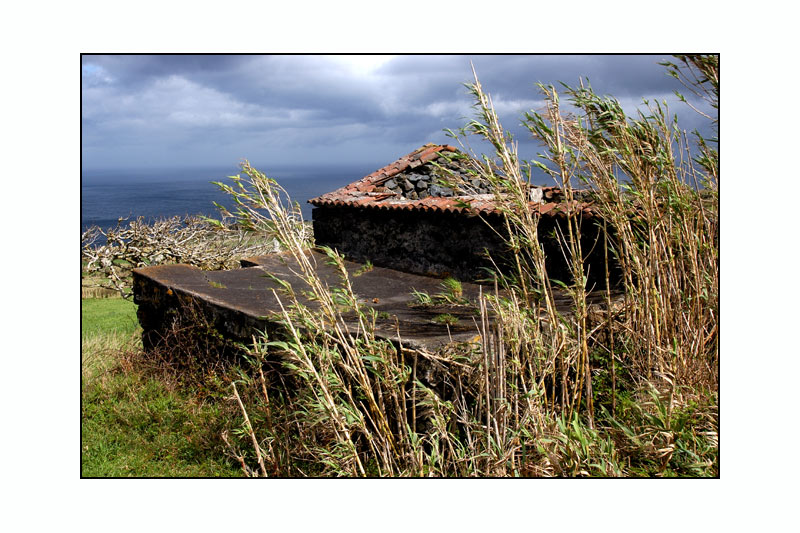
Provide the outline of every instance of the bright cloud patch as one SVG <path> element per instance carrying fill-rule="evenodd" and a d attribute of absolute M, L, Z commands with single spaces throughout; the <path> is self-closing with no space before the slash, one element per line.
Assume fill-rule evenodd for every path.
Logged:
<path fill-rule="evenodd" d="M 90 63 L 84 63 L 81 70 L 82 78 L 82 83 L 86 86 L 93 86 L 111 83 L 113 79 L 103 67 Z"/>

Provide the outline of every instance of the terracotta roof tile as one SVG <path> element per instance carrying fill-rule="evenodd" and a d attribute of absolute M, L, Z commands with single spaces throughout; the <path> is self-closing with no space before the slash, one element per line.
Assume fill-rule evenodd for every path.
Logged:
<path fill-rule="evenodd" d="M 438 153 L 442 146 L 432 146 L 427 148 L 421 152 L 414 156 L 416 160 L 417 159 L 424 162 L 426 157 L 433 154 Z"/>
<path fill-rule="evenodd" d="M 427 144 L 357 181 L 331 192 L 309 200 L 313 206 L 348 206 L 392 210 L 419 210 L 425 212 L 436 212 L 491 213 L 498 212 L 493 195 L 485 194 L 469 196 L 439 197 L 430 196 L 423 199 L 412 200 L 388 191 L 383 185 L 388 180 L 409 169 L 414 169 L 437 158 L 443 152 L 457 152 L 457 148 L 447 145 Z M 571 207 L 563 203 L 563 192 L 557 187 L 542 187 L 542 198 L 545 203 L 531 202 L 530 207 L 541 215 L 554 216 L 575 209 L 581 211 L 582 216 L 587 218 L 592 216 L 591 203 L 573 201 Z"/>
<path fill-rule="evenodd" d="M 538 209 L 540 215 L 544 215 L 548 213 L 553 210 L 556 206 L 556 204 L 552 202 L 548 202 L 550 203 L 541 204 Z"/>

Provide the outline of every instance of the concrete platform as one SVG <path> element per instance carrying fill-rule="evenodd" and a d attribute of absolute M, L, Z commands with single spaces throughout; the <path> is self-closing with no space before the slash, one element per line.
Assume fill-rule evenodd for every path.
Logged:
<path fill-rule="evenodd" d="M 309 287 L 294 273 L 300 269 L 289 254 L 275 254 L 247 259 L 242 262 L 243 268 L 226 271 L 204 271 L 189 265 L 164 265 L 134 269 L 134 300 L 139 306 L 139 319 L 144 330 L 145 346 L 152 344 L 154 336 L 163 333 L 171 316 L 187 303 L 193 303 L 220 334 L 235 341 L 249 341 L 255 332 L 274 330 L 279 320 L 280 307 L 273 291 L 281 287 L 269 276 L 274 276 L 290 284 L 297 295 L 303 294 Z M 375 309 L 379 314 L 376 331 L 377 336 L 396 342 L 401 341 L 406 348 L 433 351 L 448 343 L 477 341 L 479 318 L 475 305 L 452 305 L 416 306 L 413 291 L 423 291 L 432 296 L 443 291 L 442 280 L 378 267 L 363 272 L 363 264 L 345 261 L 353 289 L 360 302 Z M 310 255 L 320 277 L 331 288 L 339 285 L 339 277 L 323 253 L 311 250 Z M 481 291 L 493 289 L 463 282 L 463 297 L 476 305 Z M 439 323 L 434 318 L 447 313 L 458 319 L 453 325 Z M 566 311 L 569 299 L 562 297 L 558 305 Z M 302 302 L 313 308 L 314 303 L 301 298 Z"/>

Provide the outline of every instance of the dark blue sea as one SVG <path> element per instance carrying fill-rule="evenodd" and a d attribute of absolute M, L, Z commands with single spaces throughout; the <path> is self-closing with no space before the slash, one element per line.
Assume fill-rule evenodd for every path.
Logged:
<path fill-rule="evenodd" d="M 232 209 L 233 204 L 228 195 L 218 189 L 211 181 L 231 182 L 226 176 L 238 174 L 239 168 L 168 169 L 83 171 L 81 186 L 81 232 L 94 224 L 104 229 L 115 226 L 119 217 L 135 218 L 141 216 L 149 220 L 165 217 L 201 214 L 220 218 L 213 201 Z M 305 219 L 311 220 L 311 207 L 307 200 L 350 183 L 375 170 L 369 167 L 307 168 L 259 169 L 278 182 L 289 194 L 293 200 L 299 202 Z"/>

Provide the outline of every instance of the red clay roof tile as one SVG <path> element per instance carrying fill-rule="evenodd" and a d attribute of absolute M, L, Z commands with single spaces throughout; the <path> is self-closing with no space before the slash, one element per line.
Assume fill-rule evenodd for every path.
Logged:
<path fill-rule="evenodd" d="M 437 212 L 490 213 L 499 213 L 492 194 L 470 196 L 444 197 L 427 197 L 423 199 L 411 200 L 387 191 L 383 186 L 386 181 L 408 169 L 414 169 L 438 157 L 441 152 L 457 152 L 457 148 L 447 145 L 427 144 L 386 166 L 349 185 L 309 200 L 313 206 L 347 206 L 393 210 L 416 210 Z M 573 202 L 570 210 L 563 202 L 563 192 L 557 187 L 542 187 L 543 198 L 550 201 L 546 203 L 530 202 L 530 208 L 542 215 L 554 216 L 576 208 L 585 218 L 594 215 L 589 207 L 592 203 Z"/>

